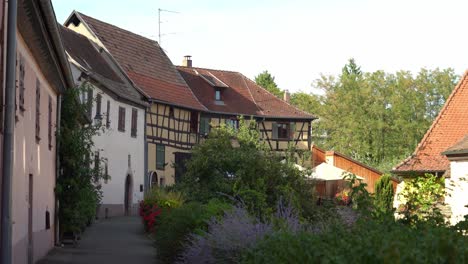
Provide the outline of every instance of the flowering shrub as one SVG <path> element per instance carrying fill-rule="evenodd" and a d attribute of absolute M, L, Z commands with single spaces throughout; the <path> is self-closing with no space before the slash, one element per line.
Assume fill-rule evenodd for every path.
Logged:
<path fill-rule="evenodd" d="M 335 199 L 338 204 L 341 205 L 349 205 L 351 201 L 349 194 L 349 191 L 345 190 L 343 190 L 335 195 Z"/>
<path fill-rule="evenodd" d="M 154 232 L 157 224 L 157 220 L 162 212 L 169 212 L 171 209 L 181 207 L 184 201 L 182 193 L 169 191 L 159 188 L 154 188 L 146 195 L 144 200 L 140 202 L 139 207 L 139 214 L 142 218 L 146 232 Z"/>
<path fill-rule="evenodd" d="M 139 215 L 142 217 L 145 229 L 146 232 L 150 232 L 154 231 L 155 226 L 156 222 L 156 218 L 160 215 L 162 210 L 155 204 L 147 204 L 144 200 L 140 202 L 139 209 Z"/>

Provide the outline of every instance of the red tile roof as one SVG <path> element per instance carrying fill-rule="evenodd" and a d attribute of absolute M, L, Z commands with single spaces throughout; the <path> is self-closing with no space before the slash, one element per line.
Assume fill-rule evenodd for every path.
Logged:
<path fill-rule="evenodd" d="M 413 155 L 408 158 L 394 168 L 394 173 L 417 172 L 443 172 L 449 168 L 449 162 L 445 155 L 441 154 L 448 148 L 460 141 L 464 136 L 468 134 L 468 70 L 463 76 L 449 97 L 435 120 L 417 147 Z"/>
<path fill-rule="evenodd" d="M 226 71 L 192 67 L 184 67 L 178 66 L 178 70 L 200 102 L 210 111 L 240 115 L 250 115 L 264 117 L 310 119 L 316 119 L 313 115 L 300 110 L 286 102 L 278 98 L 245 76 L 238 72 Z M 220 87 L 224 104 L 220 104 L 214 100 L 215 96 L 215 87 Z M 207 76 L 210 77 L 207 82 Z"/>
<path fill-rule="evenodd" d="M 77 12 L 75 14 L 89 27 L 134 83 L 153 99 L 193 109 L 202 110 L 206 109 L 197 99 L 193 94 L 170 60 L 157 42 L 123 29 Z"/>

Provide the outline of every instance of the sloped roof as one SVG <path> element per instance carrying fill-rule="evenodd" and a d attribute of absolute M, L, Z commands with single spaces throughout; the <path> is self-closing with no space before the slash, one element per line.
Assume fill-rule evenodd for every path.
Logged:
<path fill-rule="evenodd" d="M 464 138 L 448 149 L 442 153 L 445 155 L 451 155 L 468 154 L 468 133 Z"/>
<path fill-rule="evenodd" d="M 82 66 L 86 70 L 88 75 L 95 80 L 120 97 L 141 105 L 145 105 L 144 98 L 131 84 L 121 79 L 118 75 L 112 68 L 104 57 L 106 52 L 104 50 L 100 50 L 86 37 L 60 25 L 60 30 L 64 47 L 70 57 Z"/>
<path fill-rule="evenodd" d="M 449 97 L 431 126 L 415 150 L 414 154 L 395 167 L 393 171 L 396 173 L 415 172 L 441 172 L 446 171 L 449 167 L 449 162 L 446 156 L 441 153 L 462 139 L 468 132 L 468 72 L 465 73 Z"/>
<path fill-rule="evenodd" d="M 245 76 L 238 72 L 208 69 L 204 68 L 178 66 L 177 68 L 191 89 L 198 99 L 208 110 L 227 114 L 261 116 L 259 117 L 310 119 L 316 119 L 313 115 L 300 110 L 286 102 L 278 98 Z M 215 90 L 216 86 L 222 88 L 222 98 L 223 104 L 215 103 Z M 207 80 L 207 76 L 211 77 Z"/>
<path fill-rule="evenodd" d="M 148 95 L 153 99 L 171 104 L 198 110 L 205 110 L 205 108 L 200 104 L 163 50 L 157 42 L 123 29 L 77 12 L 74 12 L 82 22 L 84 22 L 103 44 L 131 80 Z"/>

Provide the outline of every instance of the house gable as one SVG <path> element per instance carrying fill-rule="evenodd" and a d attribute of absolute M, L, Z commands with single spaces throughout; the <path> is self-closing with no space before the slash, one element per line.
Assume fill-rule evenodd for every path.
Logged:
<path fill-rule="evenodd" d="M 442 154 L 446 149 L 452 146 L 464 137 L 468 132 L 468 72 L 465 73 L 449 97 L 440 112 L 412 155 L 394 168 L 393 172 L 397 174 L 418 173 L 439 173 L 441 174 L 449 168 L 449 162 L 446 156 Z"/>

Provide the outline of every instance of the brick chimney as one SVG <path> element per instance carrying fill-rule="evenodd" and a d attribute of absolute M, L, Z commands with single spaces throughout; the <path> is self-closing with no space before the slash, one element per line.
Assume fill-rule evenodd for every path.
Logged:
<path fill-rule="evenodd" d="M 283 94 L 283 99 L 284 101 L 289 103 L 290 101 L 290 94 L 288 90 L 285 90 Z"/>
<path fill-rule="evenodd" d="M 182 66 L 187 67 L 192 67 L 192 62 L 191 55 L 186 55 L 186 57 L 185 55 L 182 63 Z"/>

